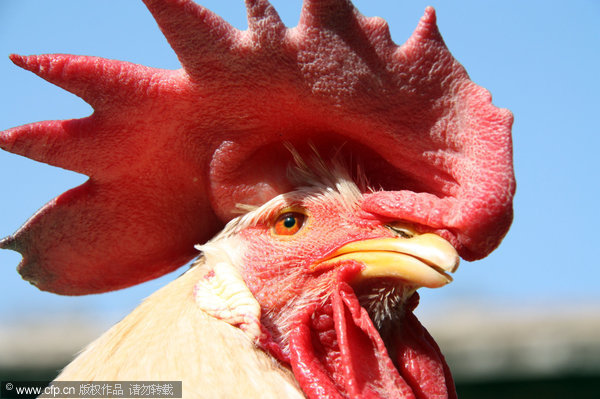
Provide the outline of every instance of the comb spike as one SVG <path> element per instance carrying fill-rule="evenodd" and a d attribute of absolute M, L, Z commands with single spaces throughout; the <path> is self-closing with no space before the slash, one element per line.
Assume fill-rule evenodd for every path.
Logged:
<path fill-rule="evenodd" d="M 388 24 L 382 17 L 361 17 L 360 20 L 363 31 L 368 35 L 369 39 L 377 50 L 391 46 L 396 47 L 398 46 L 392 40 Z"/>
<path fill-rule="evenodd" d="M 424 13 L 410 38 L 407 40 L 406 44 L 410 44 L 414 42 L 422 42 L 430 40 L 437 41 L 443 43 L 443 39 L 441 35 L 437 26 L 437 20 L 436 13 L 434 7 L 429 6 L 425 9 Z"/>
<path fill-rule="evenodd" d="M 143 0 L 147 7 L 152 14 L 177 56 L 182 65 L 187 72 L 202 71 L 208 65 L 220 64 L 230 48 L 236 45 L 240 32 L 216 14 L 190 0 Z"/>
<path fill-rule="evenodd" d="M 67 55 L 61 54 L 50 54 L 26 56 L 13 54 L 9 56 L 13 63 L 74 94 L 83 99 L 95 109 L 103 109 L 109 107 L 121 107 L 135 99 L 143 97 L 148 86 L 155 81 L 154 77 L 159 74 L 159 70 L 130 63 L 96 57 Z M 139 83 L 148 81 L 147 86 Z"/>
<path fill-rule="evenodd" d="M 355 19 L 354 15 L 357 11 L 350 1 L 346 0 L 304 0 L 299 22 L 299 26 L 314 27 L 327 27 L 339 31 L 353 22 Z"/>
<path fill-rule="evenodd" d="M 55 166 L 71 170 L 80 173 L 89 174 L 87 162 L 88 156 L 82 153 L 73 138 L 82 136 L 89 126 L 87 118 L 76 120 L 45 121 L 25 125 L 0 132 L 0 147 L 4 150 Z"/>
<path fill-rule="evenodd" d="M 255 41 L 262 44 L 273 42 L 279 42 L 285 34 L 286 28 L 277 12 L 268 0 L 246 0 L 247 15 L 249 30 L 255 37 Z"/>
<path fill-rule="evenodd" d="M 16 247 L 16 243 L 14 238 L 13 236 L 10 236 L 0 239 L 0 249 L 5 249 L 10 250 L 17 251 Z"/>

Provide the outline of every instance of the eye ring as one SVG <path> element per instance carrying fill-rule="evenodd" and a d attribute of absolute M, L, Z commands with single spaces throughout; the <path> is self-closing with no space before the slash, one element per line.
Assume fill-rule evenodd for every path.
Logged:
<path fill-rule="evenodd" d="M 302 227 L 306 219 L 306 215 L 300 212 L 289 211 L 283 213 L 278 216 L 273 225 L 272 230 L 273 234 L 280 236 L 290 236 L 296 234 Z"/>

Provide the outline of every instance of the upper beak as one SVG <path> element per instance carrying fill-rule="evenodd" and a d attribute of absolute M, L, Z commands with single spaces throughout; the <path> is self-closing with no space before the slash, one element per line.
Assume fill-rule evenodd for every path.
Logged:
<path fill-rule="evenodd" d="M 434 234 L 429 233 L 406 238 L 392 238 L 372 239 L 353 242 L 342 246 L 325 259 L 316 264 L 311 268 L 314 270 L 346 260 L 353 260 L 360 263 L 364 266 L 356 276 L 354 282 L 379 277 L 399 278 L 413 285 L 433 288 L 440 287 L 452 281 L 452 278 L 445 272 L 453 272 L 457 269 L 459 262 L 458 254 L 452 245 L 444 239 Z"/>

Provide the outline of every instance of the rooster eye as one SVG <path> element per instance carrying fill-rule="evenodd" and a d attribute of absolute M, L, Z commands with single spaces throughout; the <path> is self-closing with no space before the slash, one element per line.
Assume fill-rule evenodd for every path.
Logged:
<path fill-rule="evenodd" d="M 303 224 L 306 217 L 304 214 L 297 212 L 288 212 L 280 215 L 276 220 L 273 229 L 274 234 L 279 235 L 294 235 L 299 231 Z"/>

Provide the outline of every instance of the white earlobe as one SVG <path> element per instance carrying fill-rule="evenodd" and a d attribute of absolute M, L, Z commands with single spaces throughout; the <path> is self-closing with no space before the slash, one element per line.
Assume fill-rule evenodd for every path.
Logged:
<path fill-rule="evenodd" d="M 263 334 L 260 324 L 261 311 L 260 306 L 246 285 L 237 269 L 228 263 L 220 262 L 213 265 L 207 270 L 202 279 L 198 281 L 194 287 L 194 295 L 196 304 L 206 313 L 229 324 L 239 328 L 254 342 L 258 342 Z"/>

